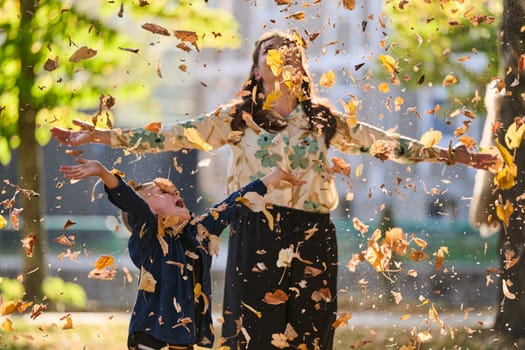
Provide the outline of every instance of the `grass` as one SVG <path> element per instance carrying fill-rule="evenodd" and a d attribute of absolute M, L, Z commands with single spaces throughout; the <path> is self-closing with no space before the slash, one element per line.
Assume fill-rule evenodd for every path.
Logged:
<path fill-rule="evenodd" d="M 511 341 L 499 336 L 487 327 L 451 326 L 446 324 L 441 330 L 434 322 L 413 320 L 406 324 L 401 321 L 388 324 L 381 322 L 376 323 L 367 321 L 367 325 L 360 321 L 358 314 L 355 319 L 350 320 L 348 325 L 337 329 L 334 350 L 359 349 L 369 350 L 374 349 L 425 350 L 433 349 L 476 350 L 488 350 L 496 349 L 500 350 L 521 349 L 525 348 L 525 341 Z M 74 313 L 70 316 L 73 323 L 73 329 L 62 329 L 66 323 L 65 314 L 55 313 L 48 313 L 34 320 L 21 316 L 15 316 L 10 318 L 15 329 L 11 332 L 0 331 L 0 349 L 19 350 L 92 350 L 96 349 L 113 350 L 119 350 L 126 349 L 127 328 L 130 314 L 124 313 Z M 422 335 L 425 330 L 431 334 L 431 339 L 427 342 L 415 342 L 418 334 Z M 377 312 L 378 321 L 381 317 L 381 313 Z"/>

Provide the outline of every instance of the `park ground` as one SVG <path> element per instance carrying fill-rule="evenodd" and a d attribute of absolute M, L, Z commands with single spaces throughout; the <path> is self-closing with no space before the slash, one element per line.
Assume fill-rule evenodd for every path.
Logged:
<path fill-rule="evenodd" d="M 427 315 L 411 315 L 387 312 L 369 311 L 352 315 L 347 324 L 337 329 L 334 350 L 353 349 L 399 349 L 403 350 L 444 349 L 477 349 L 481 350 L 496 349 L 525 349 L 525 342 L 508 340 L 496 334 L 490 328 L 494 317 L 489 313 L 464 313 L 440 315 L 441 327 Z M 124 312 L 92 313 L 88 312 L 76 313 L 50 313 L 45 313 L 33 320 L 26 316 L 16 316 L 11 318 L 14 330 L 7 332 L 3 329 L 0 333 L 0 349 L 35 350 L 92 350 L 96 349 L 113 350 L 125 349 L 129 314 Z M 419 335 L 421 342 L 413 343 L 414 347 L 406 347 Z"/>

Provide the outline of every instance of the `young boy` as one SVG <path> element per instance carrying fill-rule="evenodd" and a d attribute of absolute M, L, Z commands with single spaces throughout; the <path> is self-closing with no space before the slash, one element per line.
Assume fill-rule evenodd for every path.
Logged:
<path fill-rule="evenodd" d="M 192 349 L 194 344 L 207 347 L 213 346 L 214 338 L 211 316 L 211 279 L 210 275 L 211 255 L 215 250 L 212 246 L 218 242 L 217 238 L 230 222 L 230 218 L 240 211 L 250 210 L 239 198 L 249 192 L 254 192 L 260 195 L 266 194 L 267 188 L 281 180 L 288 181 L 294 185 L 303 185 L 303 181 L 278 168 L 274 168 L 268 175 L 252 182 L 240 190 L 234 193 L 207 213 L 195 219 L 185 205 L 176 186 L 168 179 L 157 179 L 133 188 L 124 182 L 121 177 L 112 173 L 98 161 L 77 158 L 78 165 L 59 167 L 66 178 L 77 180 L 96 175 L 103 181 L 108 198 L 115 206 L 122 210 L 124 220 L 131 233 L 128 245 L 129 253 L 133 262 L 141 271 L 137 297 L 130 321 L 128 339 L 128 349 Z"/>

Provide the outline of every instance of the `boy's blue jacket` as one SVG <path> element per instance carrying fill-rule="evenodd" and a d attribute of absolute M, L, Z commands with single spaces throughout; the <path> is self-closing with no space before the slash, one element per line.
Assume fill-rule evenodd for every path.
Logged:
<path fill-rule="evenodd" d="M 168 253 L 164 255 L 157 234 L 157 218 L 150 210 L 146 202 L 140 197 L 119 176 L 119 186 L 113 189 L 105 188 L 109 200 L 118 208 L 128 213 L 128 220 L 132 230 L 128 245 L 129 252 L 131 259 L 138 269 L 144 269 L 152 275 L 156 282 L 154 292 L 139 290 L 131 317 L 128 334 L 135 332 L 145 332 L 158 339 L 170 344 L 196 344 L 207 347 L 213 347 L 214 335 L 211 314 L 211 281 L 210 270 L 212 258 L 208 253 L 208 240 L 197 241 L 198 225 L 203 225 L 212 235 L 220 235 L 240 210 L 251 210 L 235 199 L 247 192 L 255 192 L 261 195 L 266 194 L 266 186 L 259 180 L 255 180 L 239 191 L 234 192 L 224 201 L 214 206 L 214 208 L 221 206 L 221 210 L 217 210 L 218 219 L 208 212 L 197 220 L 191 220 L 178 235 L 165 234 L 163 238 L 168 244 Z M 194 302 L 194 283 L 200 283 L 205 297 L 200 297 Z M 205 304 L 208 297 L 209 305 Z"/>

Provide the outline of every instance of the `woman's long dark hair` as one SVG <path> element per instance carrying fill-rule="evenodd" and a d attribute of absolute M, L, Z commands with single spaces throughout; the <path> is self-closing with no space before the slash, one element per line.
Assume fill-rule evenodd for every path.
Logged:
<path fill-rule="evenodd" d="M 248 77 L 238 95 L 242 98 L 232 111 L 233 119 L 231 125 L 233 130 L 242 131 L 246 128 L 246 123 L 243 117 L 243 113 L 247 113 L 251 115 L 255 123 L 264 129 L 270 132 L 277 132 L 285 128 L 288 124 L 283 119 L 275 116 L 273 111 L 262 109 L 266 96 L 265 96 L 262 83 L 255 78 L 255 70 L 258 66 L 259 56 L 262 44 L 270 40 L 276 39 L 280 46 L 298 46 L 298 52 L 300 52 L 302 69 L 304 76 L 302 80 L 299 103 L 301 103 L 309 122 L 310 129 L 322 132 L 325 137 L 325 143 L 328 146 L 332 137 L 334 136 L 336 127 L 336 120 L 332 113 L 330 105 L 325 102 L 321 103 L 320 99 L 316 99 L 313 85 L 311 77 L 305 65 L 304 54 L 303 50 L 293 37 L 278 31 L 268 31 L 255 43 L 255 47 L 252 55 L 252 66 Z M 257 96 L 251 96 L 255 92 Z"/>

